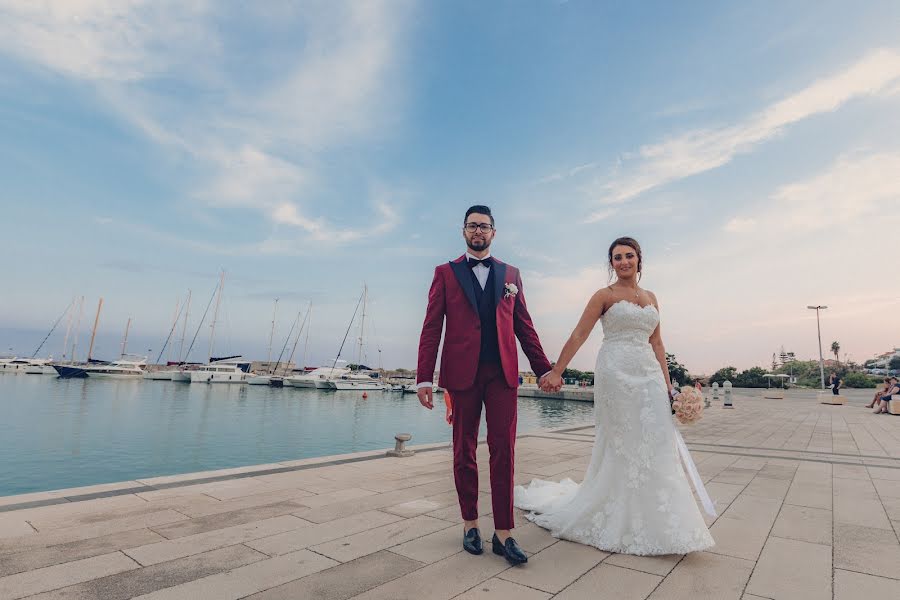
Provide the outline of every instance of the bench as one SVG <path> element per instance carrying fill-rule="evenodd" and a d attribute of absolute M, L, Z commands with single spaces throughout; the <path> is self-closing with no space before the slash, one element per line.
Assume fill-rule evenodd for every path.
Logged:
<path fill-rule="evenodd" d="M 900 398 L 894 398 L 888 402 L 888 412 L 893 415 L 900 415 Z"/>
<path fill-rule="evenodd" d="M 831 405 L 842 405 L 846 403 L 845 397 L 840 395 L 835 395 L 829 390 L 824 391 L 819 391 L 817 395 L 817 399 L 819 403 Z"/>

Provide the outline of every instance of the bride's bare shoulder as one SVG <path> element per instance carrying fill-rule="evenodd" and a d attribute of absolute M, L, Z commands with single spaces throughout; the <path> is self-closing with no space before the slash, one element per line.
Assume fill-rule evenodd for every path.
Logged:
<path fill-rule="evenodd" d="M 647 293 L 650 298 L 652 304 L 653 304 L 658 310 L 659 306 L 658 300 L 656 296 L 652 291 L 648 290 L 643 290 Z"/>
<path fill-rule="evenodd" d="M 589 302 L 590 307 L 591 305 L 601 316 L 612 303 L 613 295 L 613 291 L 609 286 L 598 290 L 594 293 Z"/>

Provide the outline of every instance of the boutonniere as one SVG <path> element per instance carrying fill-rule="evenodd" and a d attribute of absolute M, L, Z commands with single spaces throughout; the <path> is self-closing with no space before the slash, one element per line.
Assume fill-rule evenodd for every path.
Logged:
<path fill-rule="evenodd" d="M 517 286 L 513 283 L 505 283 L 504 287 L 505 291 L 504 298 L 508 298 L 515 297 L 518 292 Z"/>

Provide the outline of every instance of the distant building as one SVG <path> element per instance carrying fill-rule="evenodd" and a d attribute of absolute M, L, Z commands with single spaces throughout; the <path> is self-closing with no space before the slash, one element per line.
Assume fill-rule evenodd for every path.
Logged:
<path fill-rule="evenodd" d="M 783 366 L 796 361 L 795 352 L 786 352 L 783 346 L 778 354 L 779 366 Z"/>

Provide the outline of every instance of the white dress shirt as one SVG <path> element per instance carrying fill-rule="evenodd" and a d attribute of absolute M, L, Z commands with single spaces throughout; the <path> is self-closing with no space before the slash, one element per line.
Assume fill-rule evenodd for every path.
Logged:
<path fill-rule="evenodd" d="M 483 291 L 484 290 L 489 276 L 490 268 L 483 264 L 476 265 L 472 270 L 476 277 Z M 482 260 L 490 258 L 490 254 L 480 259 L 467 252 L 466 255 L 467 259 Z"/>

